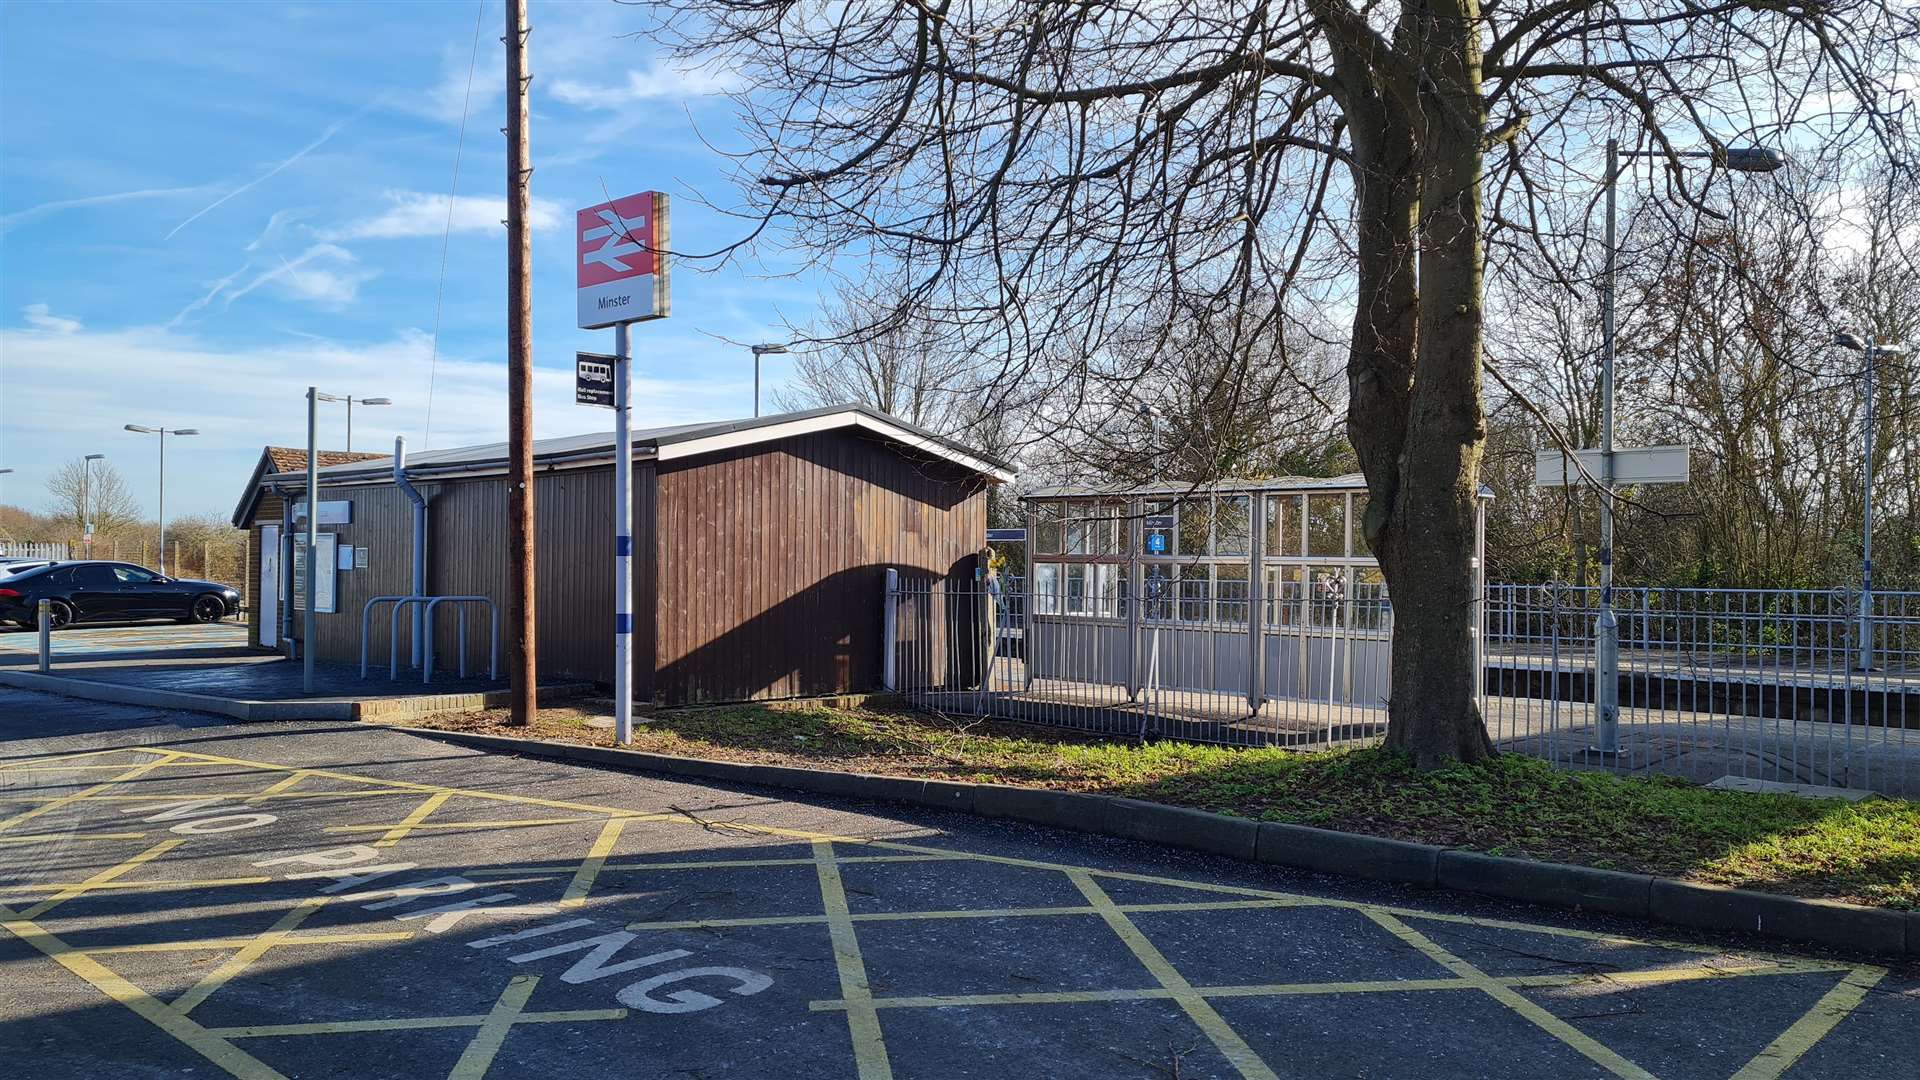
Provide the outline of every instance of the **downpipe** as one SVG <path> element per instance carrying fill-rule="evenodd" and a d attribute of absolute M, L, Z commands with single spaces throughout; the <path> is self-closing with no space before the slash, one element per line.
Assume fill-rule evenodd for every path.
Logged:
<path fill-rule="evenodd" d="M 396 436 L 393 458 L 393 476 L 395 484 L 412 503 L 412 544 L 411 593 L 416 596 L 425 595 L 427 576 L 427 544 L 429 523 L 426 500 L 411 483 L 406 473 L 406 448 L 404 436 Z M 417 668 L 422 662 L 423 632 L 425 615 L 421 605 L 415 604 L 411 613 L 411 664 Z"/>

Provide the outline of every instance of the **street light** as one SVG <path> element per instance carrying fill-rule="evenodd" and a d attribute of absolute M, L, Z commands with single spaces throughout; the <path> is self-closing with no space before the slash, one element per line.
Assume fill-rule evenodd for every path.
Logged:
<path fill-rule="evenodd" d="M 159 498 L 158 509 L 159 531 L 159 557 L 157 569 L 164 576 L 166 572 L 166 540 L 164 508 L 164 465 L 165 439 L 168 434 L 179 436 L 195 436 L 200 434 L 198 429 L 174 429 L 128 424 L 123 429 L 129 432 L 155 434 L 159 435 Z"/>
<path fill-rule="evenodd" d="M 786 354 L 790 351 L 785 344 L 757 344 L 750 347 L 754 357 L 754 415 L 757 419 L 760 415 L 761 356 L 771 354 Z"/>
<path fill-rule="evenodd" d="M 83 524 L 83 540 L 89 559 L 92 555 L 94 528 L 89 509 L 90 476 L 91 462 L 104 459 L 105 454 L 87 454 L 83 458 L 83 483 L 81 513 Z"/>
<path fill-rule="evenodd" d="M 384 397 L 369 397 L 355 398 L 350 395 L 335 395 L 323 393 L 316 393 L 318 400 L 332 402 L 343 402 L 347 405 L 346 416 L 346 450 L 352 452 L 352 407 L 356 401 L 362 405 L 377 406 L 392 405 L 392 399 Z"/>
<path fill-rule="evenodd" d="M 1759 147 L 1720 147 L 1696 151 L 1621 150 L 1617 139 L 1608 139 L 1605 183 L 1605 260 L 1603 278 L 1602 346 L 1603 378 L 1601 453 L 1603 494 L 1601 506 L 1601 600 L 1596 632 L 1596 713 L 1599 753 L 1618 754 L 1618 675 L 1619 625 L 1613 606 L 1613 552 L 1615 471 L 1614 451 L 1615 275 L 1618 258 L 1616 192 L 1622 157 L 1706 158 L 1732 171 L 1759 173 L 1773 172 L 1788 164 L 1788 158 L 1778 151 Z"/>
<path fill-rule="evenodd" d="M 1863 381 L 1864 412 L 1862 458 L 1863 492 L 1863 513 L 1860 604 L 1855 669 L 1863 672 L 1874 670 L 1871 618 L 1872 570 L 1871 565 L 1874 414 L 1874 398 L 1876 362 L 1880 357 L 1900 357 L 1906 354 L 1906 348 L 1875 343 L 1870 335 L 1865 338 L 1851 333 L 1841 332 L 1834 335 L 1832 345 L 1864 353 Z"/>

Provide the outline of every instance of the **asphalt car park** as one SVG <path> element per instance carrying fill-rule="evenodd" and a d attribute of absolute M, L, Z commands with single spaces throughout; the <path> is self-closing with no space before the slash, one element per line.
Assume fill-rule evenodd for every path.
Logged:
<path fill-rule="evenodd" d="M 1920 1054 L 1920 978 L 1908 967 L 1709 938 L 1679 938 L 1646 926 L 1278 871 L 1143 845 L 953 815 L 680 782 L 458 749 L 381 729 L 343 725 L 218 726 L 190 717 L 0 691 L 0 1057 L 35 1077 L 414 1077 L 418 1076 L 879 1077 L 1909 1077 Z"/>

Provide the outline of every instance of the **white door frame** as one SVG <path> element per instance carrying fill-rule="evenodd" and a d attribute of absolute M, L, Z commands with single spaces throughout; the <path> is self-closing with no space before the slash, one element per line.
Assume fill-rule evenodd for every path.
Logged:
<path fill-rule="evenodd" d="M 256 594 L 259 598 L 260 624 L 258 642 L 261 646 L 271 648 L 278 646 L 280 593 L 280 578 L 279 567 L 281 556 L 280 525 L 272 524 L 261 526 L 260 577 Z"/>

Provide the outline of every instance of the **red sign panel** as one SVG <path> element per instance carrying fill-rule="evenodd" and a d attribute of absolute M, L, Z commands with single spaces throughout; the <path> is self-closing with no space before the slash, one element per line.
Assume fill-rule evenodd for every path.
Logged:
<path fill-rule="evenodd" d="M 668 315 L 667 267 L 667 197 L 663 192 L 643 192 L 577 211 L 576 224 L 579 327 L 596 328 Z"/>

